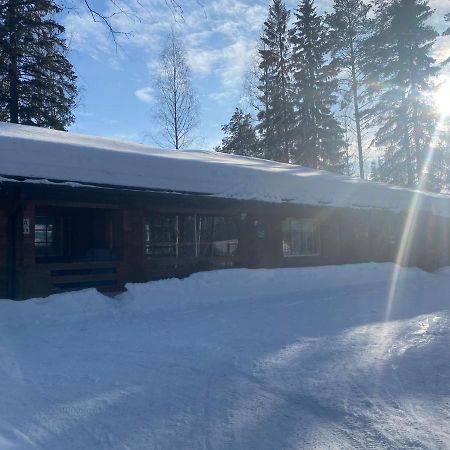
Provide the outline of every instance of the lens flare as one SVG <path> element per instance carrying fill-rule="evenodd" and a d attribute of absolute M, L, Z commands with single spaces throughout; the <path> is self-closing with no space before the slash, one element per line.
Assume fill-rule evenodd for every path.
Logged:
<path fill-rule="evenodd" d="M 385 316 L 385 322 L 390 321 L 393 306 L 396 299 L 400 294 L 401 282 L 400 278 L 401 272 L 401 267 L 408 263 L 411 247 L 416 229 L 418 215 L 420 210 L 420 205 L 423 199 L 422 191 L 426 188 L 429 172 L 433 159 L 436 147 L 439 141 L 441 129 L 450 116 L 450 80 L 447 79 L 439 85 L 435 98 L 435 103 L 439 117 L 438 123 L 436 124 L 430 144 L 424 163 L 422 173 L 417 188 L 413 193 L 404 224 L 400 241 L 400 243 L 395 262 L 395 266 L 390 285 L 386 307 Z"/>
<path fill-rule="evenodd" d="M 436 91 L 434 96 L 434 100 L 438 114 L 443 118 L 447 118 L 450 117 L 450 78 L 446 77 L 440 80 L 437 86 Z"/>

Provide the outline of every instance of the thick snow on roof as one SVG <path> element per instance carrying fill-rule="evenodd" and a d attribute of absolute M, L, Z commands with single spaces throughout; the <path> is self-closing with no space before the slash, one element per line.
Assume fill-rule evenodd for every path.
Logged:
<path fill-rule="evenodd" d="M 312 205 L 325 204 L 337 207 L 368 208 L 380 208 L 401 211 L 407 210 L 415 199 L 419 201 L 420 208 L 441 216 L 450 217 L 450 196 L 430 194 L 378 183 L 363 181 L 358 179 L 303 167 L 252 158 L 227 155 L 206 151 L 182 151 L 157 149 L 139 144 L 19 125 L 0 123 L 0 176 L 10 176 L 77 183 L 115 186 L 194 193 L 242 199 L 253 199 L 271 202 L 289 202 Z"/>

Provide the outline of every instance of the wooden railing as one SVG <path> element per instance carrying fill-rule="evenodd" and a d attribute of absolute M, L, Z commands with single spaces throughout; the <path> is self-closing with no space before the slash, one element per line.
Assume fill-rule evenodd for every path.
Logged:
<path fill-rule="evenodd" d="M 60 292 L 93 287 L 103 291 L 114 291 L 120 289 L 119 275 L 121 262 L 116 261 L 104 261 L 100 262 L 82 262 L 60 263 L 44 263 L 36 265 L 41 285 L 47 285 L 46 291 Z"/>

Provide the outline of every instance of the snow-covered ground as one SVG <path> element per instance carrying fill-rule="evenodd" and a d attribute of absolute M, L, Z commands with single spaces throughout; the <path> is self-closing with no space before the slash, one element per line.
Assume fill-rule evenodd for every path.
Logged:
<path fill-rule="evenodd" d="M 187 279 L 128 286 L 128 291 L 112 299 L 91 290 L 24 302 L 0 301 L 0 449 L 89 449 L 319 449 L 380 448 L 387 449 L 450 448 L 450 272 L 447 268 L 432 275 L 413 268 L 401 269 L 391 306 L 389 301 L 394 264 L 365 264 L 316 268 L 265 270 L 229 270 L 196 274 Z"/>

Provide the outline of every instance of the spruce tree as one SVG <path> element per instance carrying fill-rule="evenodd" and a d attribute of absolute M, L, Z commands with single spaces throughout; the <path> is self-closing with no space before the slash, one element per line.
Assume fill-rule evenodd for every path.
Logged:
<path fill-rule="evenodd" d="M 260 72 L 258 88 L 260 93 L 259 99 L 261 107 L 257 117 L 259 122 L 257 128 L 261 138 L 264 155 L 267 159 L 271 159 L 283 162 L 289 162 L 290 158 L 292 117 L 292 110 L 289 91 L 290 80 L 289 71 L 289 46 L 287 28 L 289 17 L 289 13 L 281 0 L 273 0 L 269 10 L 268 19 L 265 21 L 259 49 L 260 61 L 259 68 Z"/>
<path fill-rule="evenodd" d="M 450 25 L 443 33 L 444 36 L 450 36 Z M 450 22 L 450 13 L 447 13 L 444 18 L 444 19 L 446 22 Z M 444 62 L 443 64 L 447 64 L 450 63 L 450 57 L 448 57 Z"/>
<path fill-rule="evenodd" d="M 390 146 L 385 149 L 382 155 L 378 156 L 377 163 L 372 165 L 371 176 L 371 180 L 376 181 L 383 182 L 393 184 L 397 184 L 396 180 L 403 175 L 402 174 L 403 169 L 399 163 L 398 159 L 398 154 L 394 146 Z"/>
<path fill-rule="evenodd" d="M 438 138 L 435 146 L 434 146 L 432 155 L 428 169 L 427 188 L 432 191 L 450 193 L 450 118 L 447 118 L 440 123 L 441 125 Z"/>
<path fill-rule="evenodd" d="M 245 114 L 240 108 L 236 108 L 228 124 L 222 126 L 222 130 L 225 134 L 221 145 L 215 149 L 220 152 L 239 155 L 257 157 L 262 155 L 259 149 L 258 141 L 255 130 L 252 124 L 252 119 L 250 114 Z"/>
<path fill-rule="evenodd" d="M 72 66 L 67 59 L 67 47 L 64 37 L 64 27 L 56 22 L 56 16 L 62 9 L 52 0 L 4 0 L 1 4 L 0 19 L 0 117 L 10 122 L 64 130 L 74 121 L 73 110 L 77 96 L 76 79 Z"/>
<path fill-rule="evenodd" d="M 295 115 L 295 138 L 293 162 L 311 167 L 339 171 L 343 171 L 343 132 L 332 110 L 336 103 L 337 77 L 338 70 L 336 62 L 329 59 L 330 46 L 326 30 L 322 18 L 317 15 L 313 0 L 303 0 L 295 13 L 295 21 L 290 33 L 292 45 L 292 58 L 293 88 Z"/>
<path fill-rule="evenodd" d="M 342 73 L 341 80 L 345 82 L 345 89 L 349 91 L 352 101 L 358 154 L 360 178 L 365 179 L 362 137 L 362 131 L 364 120 L 364 112 L 362 106 L 365 102 L 365 77 L 362 70 L 363 62 L 367 58 L 365 42 L 370 32 L 370 22 L 368 16 L 371 5 L 361 0 L 334 0 L 333 12 L 327 16 L 326 22 L 330 28 L 330 38 L 332 55 L 338 62 Z"/>
<path fill-rule="evenodd" d="M 342 173 L 349 176 L 354 176 L 354 171 L 355 155 L 352 151 L 352 137 L 350 129 L 349 119 L 349 115 L 347 109 L 343 109 L 340 119 L 343 129 L 343 139 L 344 143 L 343 156 L 343 168 Z"/>
<path fill-rule="evenodd" d="M 370 180 L 375 181 L 380 181 L 379 177 L 378 164 L 376 160 L 372 160 L 371 162 L 370 177 L 369 175 Z"/>
<path fill-rule="evenodd" d="M 378 127 L 375 137 L 375 144 L 385 152 L 384 163 L 387 181 L 408 186 L 416 186 L 421 177 L 425 159 L 430 145 L 435 121 L 430 96 L 438 70 L 431 53 L 437 33 L 427 22 L 432 12 L 426 0 L 392 0 L 388 2 L 379 1 L 376 17 L 373 22 L 374 34 L 368 41 L 369 51 L 371 56 L 365 67 L 366 73 L 370 76 L 373 89 L 373 94 L 377 101 L 373 110 L 374 124 Z"/>

